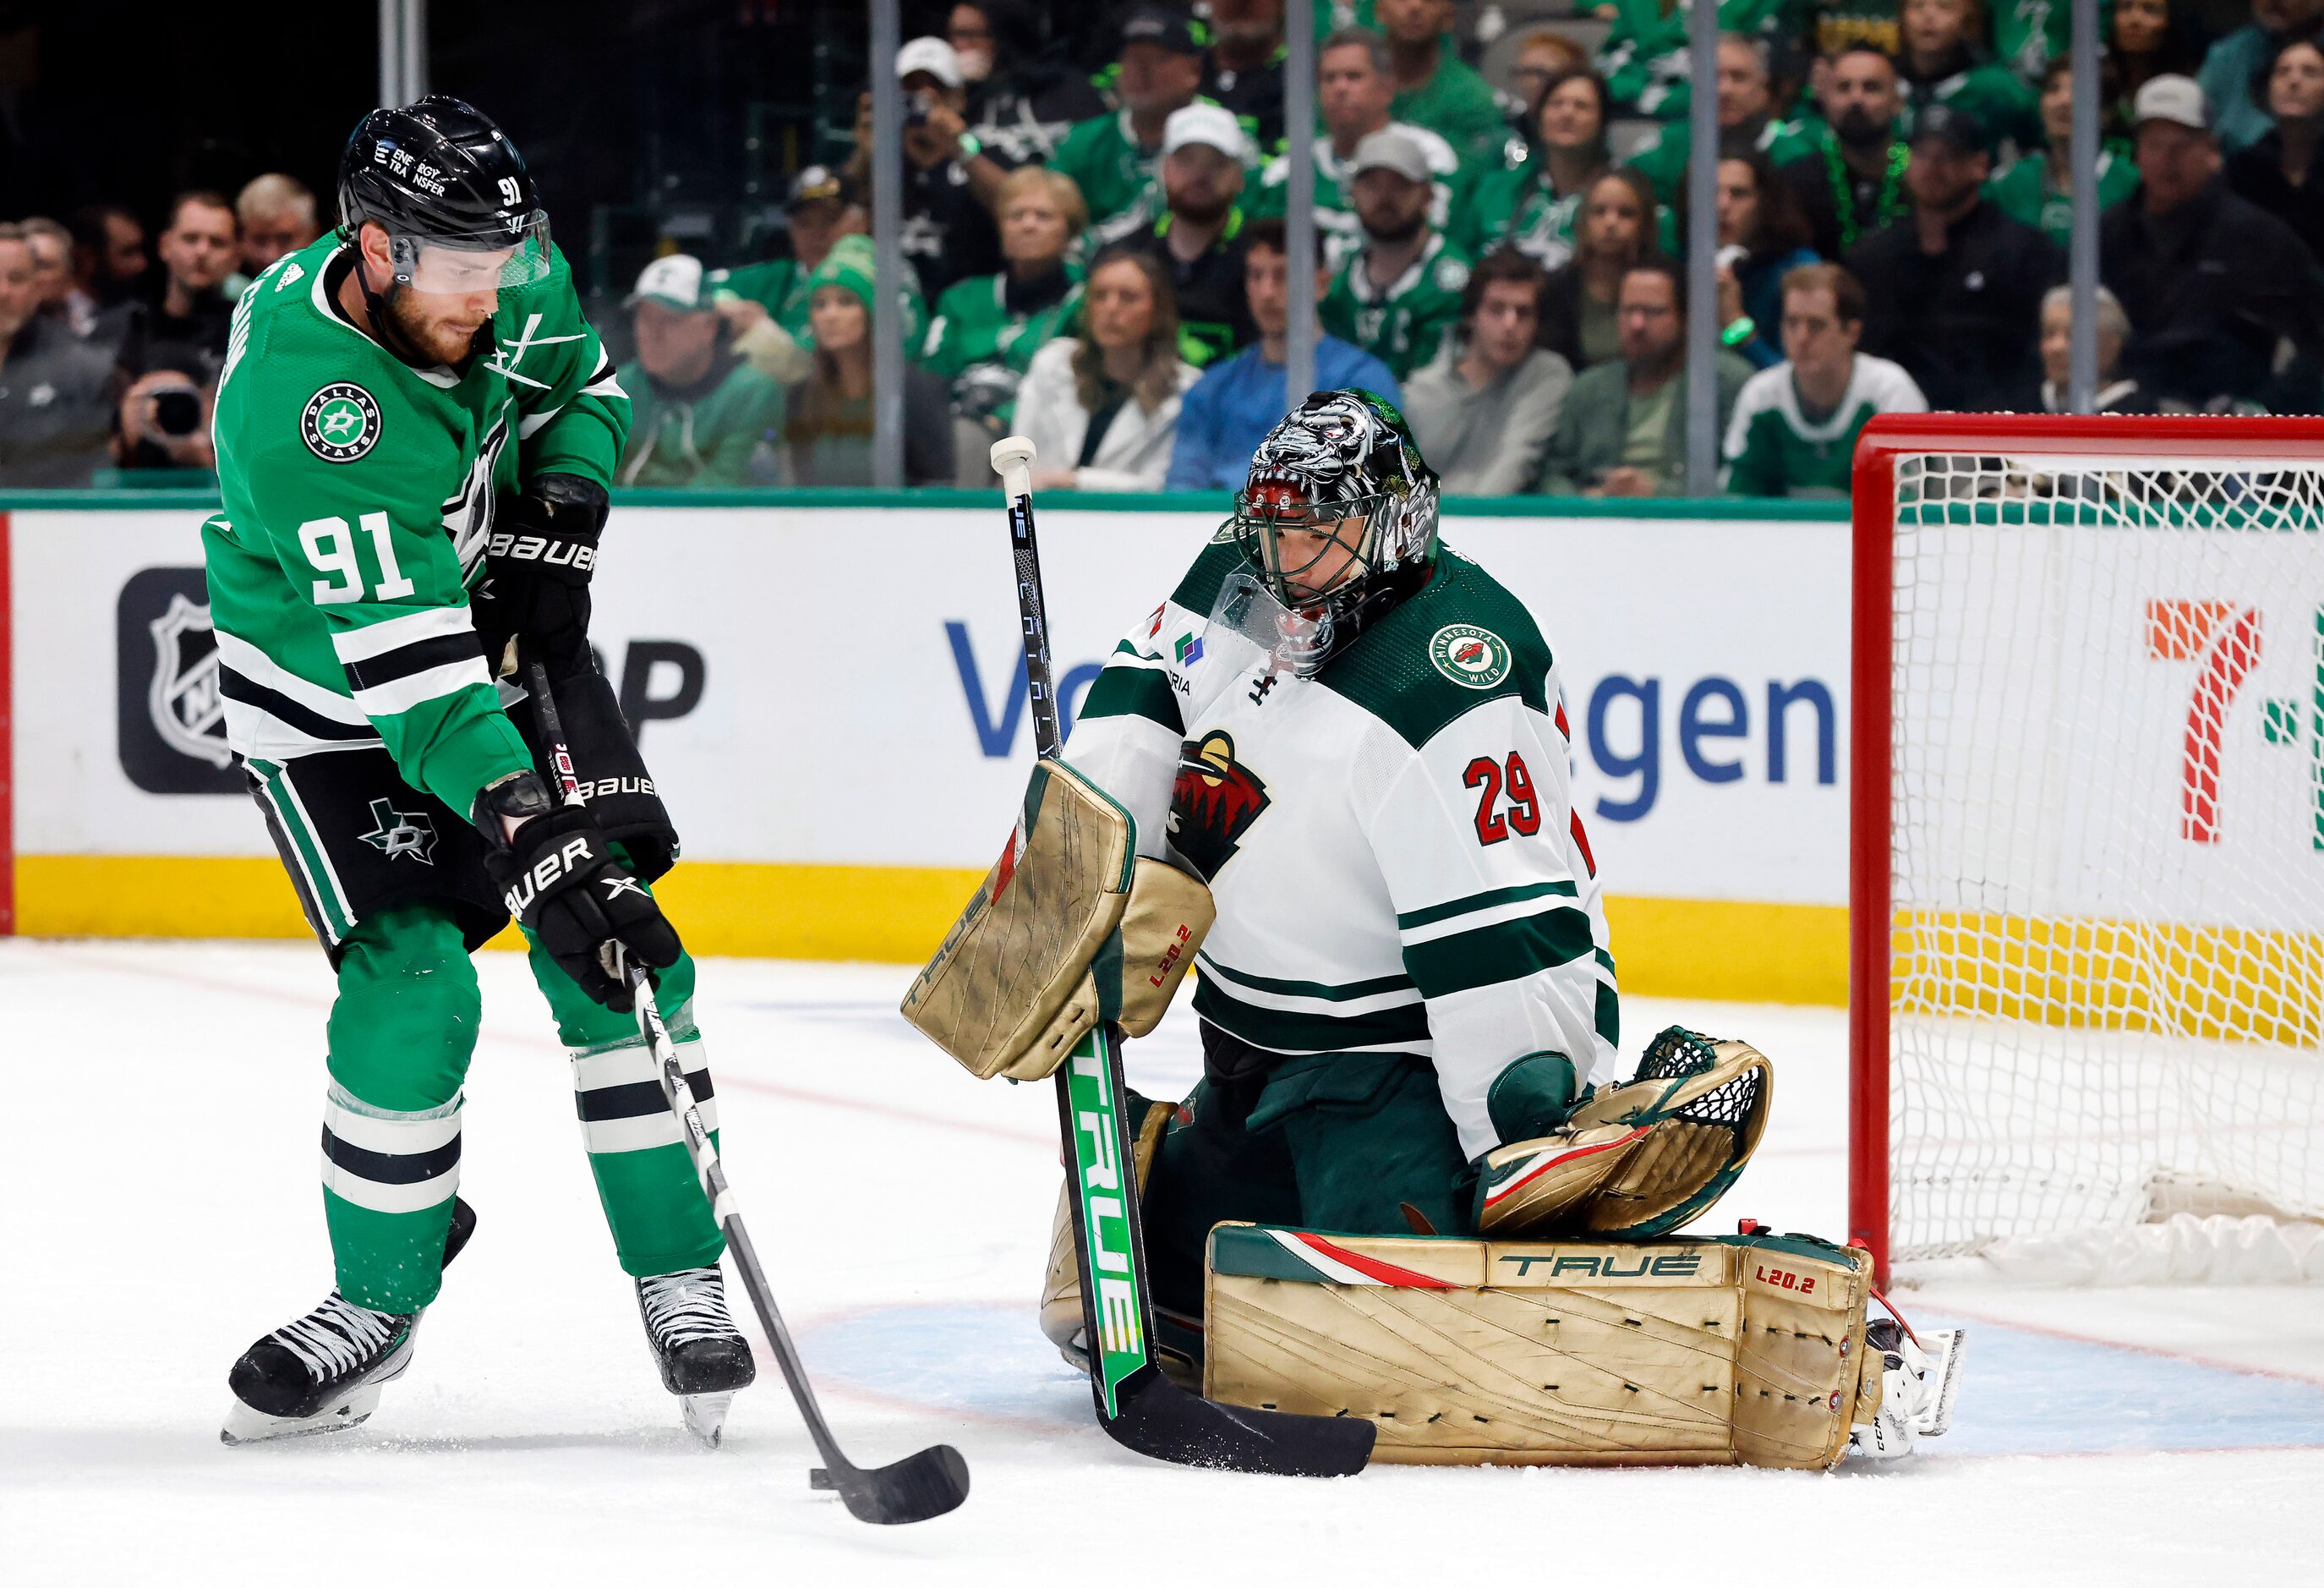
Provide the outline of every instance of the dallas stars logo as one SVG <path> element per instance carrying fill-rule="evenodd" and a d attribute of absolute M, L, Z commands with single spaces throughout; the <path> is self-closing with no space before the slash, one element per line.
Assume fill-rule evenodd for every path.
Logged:
<path fill-rule="evenodd" d="M 371 393 L 358 384 L 342 382 L 327 384 L 312 395 L 302 414 L 301 437 L 310 452 L 333 464 L 352 462 L 369 453 L 381 435 L 380 408 Z"/>
<path fill-rule="evenodd" d="M 432 866 L 431 854 L 438 838 L 430 818 L 425 812 L 405 813 L 397 811 L 388 799 L 374 799 L 368 805 L 374 825 L 374 831 L 360 835 L 361 840 L 381 850 L 390 861 L 406 856 Z"/>

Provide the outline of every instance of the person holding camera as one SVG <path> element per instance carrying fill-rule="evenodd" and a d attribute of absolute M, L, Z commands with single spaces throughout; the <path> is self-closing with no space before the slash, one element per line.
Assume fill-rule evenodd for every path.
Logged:
<path fill-rule="evenodd" d="M 945 39 L 927 35 L 908 41 L 897 53 L 895 67 L 904 102 L 901 248 L 929 301 L 936 300 L 955 281 L 998 272 L 1002 262 L 991 207 L 1008 173 L 966 129 L 964 81 L 956 52 Z M 855 149 L 847 171 L 860 191 L 871 191 L 873 137 L 869 94 L 859 98 Z"/>
<path fill-rule="evenodd" d="M 115 361 L 115 382 L 120 392 L 114 457 L 123 468 L 212 468 L 216 461 L 207 422 L 209 401 L 225 363 L 233 308 L 221 288 L 238 261 L 238 224 L 232 202 L 220 193 L 195 189 L 175 198 L 156 249 L 165 275 L 159 298 L 134 306 Z"/>

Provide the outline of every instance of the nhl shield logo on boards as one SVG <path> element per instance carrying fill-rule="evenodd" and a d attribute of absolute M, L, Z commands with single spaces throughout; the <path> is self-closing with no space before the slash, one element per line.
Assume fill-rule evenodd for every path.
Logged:
<path fill-rule="evenodd" d="M 1452 682 L 1465 688 L 1481 690 L 1495 687 L 1508 676 L 1512 666 L 1512 653 L 1507 642 L 1492 632 L 1471 624 L 1454 623 L 1440 628 L 1429 642 L 1428 655 L 1436 669 Z"/>
<path fill-rule="evenodd" d="M 223 769 L 234 759 L 226 737 L 216 639 L 209 607 L 176 592 L 164 613 L 147 625 L 153 641 L 153 668 L 147 689 L 148 714 L 154 732 L 169 748 Z"/>
<path fill-rule="evenodd" d="M 375 446 L 382 429 L 379 404 L 364 388 L 349 382 L 327 383 L 311 397 L 302 414 L 301 437 L 310 451 L 327 461 L 344 464 L 361 458 Z"/>

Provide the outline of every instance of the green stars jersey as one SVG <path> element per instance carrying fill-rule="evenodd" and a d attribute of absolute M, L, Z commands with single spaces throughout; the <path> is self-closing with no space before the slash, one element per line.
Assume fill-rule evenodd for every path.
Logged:
<path fill-rule="evenodd" d="M 1614 21 L 1595 63 L 1616 106 L 1665 121 L 1677 121 L 1688 115 L 1690 63 L 1688 57 L 1691 5 L 1687 0 L 1616 0 Z M 1718 8 L 1720 31 L 1756 36 L 1770 41 L 1800 32 L 1797 0 L 1720 0 Z"/>
<path fill-rule="evenodd" d="M 1660 202 L 1666 206 L 1677 203 L 1689 162 L 1691 127 L 1682 123 L 1665 127 L 1626 162 L 1647 179 Z M 1779 169 L 1819 155 L 1820 148 L 1815 137 L 1797 122 L 1771 120 L 1765 124 L 1752 145 Z"/>
<path fill-rule="evenodd" d="M 1156 188 L 1160 146 L 1141 150 L 1132 133 L 1127 110 L 1081 121 L 1066 134 L 1047 165 L 1074 179 L 1088 208 L 1093 247 L 1151 224 L 1161 209 Z"/>
<path fill-rule="evenodd" d="M 2053 183 L 2044 154 L 2037 152 L 2017 160 L 1986 184 L 1985 194 L 2002 212 L 2021 223 L 2041 229 L 2061 251 L 2070 245 L 2072 217 L 2071 194 Z M 2118 143 L 2101 150 L 2098 163 L 2097 197 L 2101 213 L 2126 198 L 2138 188 L 2141 179 L 2125 147 Z"/>
<path fill-rule="evenodd" d="M 204 524 L 205 554 L 229 743 L 245 757 L 271 762 L 383 743 L 407 781 L 466 813 L 484 783 L 531 764 L 521 738 L 501 709 L 467 607 L 466 586 L 481 568 L 498 494 L 543 472 L 570 473 L 608 485 L 630 421 L 630 402 L 581 310 L 561 253 L 541 282 L 503 293 L 489 331 L 493 346 L 459 369 L 409 367 L 353 326 L 332 300 L 331 291 L 351 263 L 329 235 L 262 272 L 235 309 L 214 422 L 224 511 Z"/>
<path fill-rule="evenodd" d="M 1563 195 L 1551 189 L 1546 156 L 1534 148 L 1515 161 L 1472 170 L 1464 192 L 1456 198 L 1453 219 L 1445 231 L 1454 249 L 1471 259 L 1480 259 L 1500 245 L 1512 246 L 1550 272 L 1568 262 L 1573 253 L 1573 229 L 1588 184 Z"/>
<path fill-rule="evenodd" d="M 1941 104 L 1975 115 L 1997 145 L 2006 141 L 2023 150 L 2038 147 L 2044 140 L 2039 115 L 2039 97 L 2036 91 L 2007 67 L 1990 60 L 1972 65 L 1942 78 L 1924 84 L 1904 81 L 1907 126 L 1932 104 Z"/>
<path fill-rule="evenodd" d="M 703 285 L 712 297 L 741 299 L 759 303 L 774 321 L 797 340 L 811 337 L 808 316 L 812 292 L 809 282 L 812 272 L 793 258 L 779 258 L 709 272 Z"/>
<path fill-rule="evenodd" d="M 1325 234 L 1328 264 L 1337 271 L 1363 243 L 1351 197 L 1352 156 L 1337 155 L 1328 135 L 1314 141 L 1314 209 L 1317 226 Z M 1420 146 L 1432 175 L 1433 194 L 1428 217 L 1431 226 L 1443 232 L 1452 223 L 1453 197 L 1464 168 L 1451 144 L 1435 132 L 1413 124 L 1391 121 L 1386 130 L 1400 131 Z M 1288 157 L 1279 156 L 1267 163 L 1245 210 L 1248 215 L 1280 217 L 1286 212 L 1289 170 Z"/>
<path fill-rule="evenodd" d="M 1423 125 L 1443 136 L 1463 161 L 1483 160 L 1505 142 L 1509 129 L 1497 97 L 1483 77 L 1452 53 L 1449 41 L 1442 46 L 1437 68 L 1426 82 L 1396 93 L 1389 108 L 1394 120 Z"/>
<path fill-rule="evenodd" d="M 1462 297 L 1471 273 L 1470 263 L 1449 247 L 1442 235 L 1432 234 L 1418 257 L 1394 281 L 1380 286 L 1373 283 L 1361 252 L 1353 255 L 1335 275 L 1319 309 L 1324 330 L 1377 356 L 1399 381 L 1434 356 L 1446 329 L 1459 319 Z"/>
<path fill-rule="evenodd" d="M 1535 1132 L 1520 1106 L 1530 1058 L 1556 1053 L 1584 1078 L 1609 1079 L 1618 1037 L 1618 995 L 1595 867 L 1568 785 L 1569 746 L 1554 657 L 1526 606 L 1471 561 L 1441 548 L 1430 579 L 1308 679 L 1274 669 L 1270 656 L 1211 614 L 1224 580 L 1244 559 L 1231 540 L 1209 545 L 1168 598 L 1130 632 L 1087 694 L 1064 755 L 1132 812 L 1141 854 L 1192 867 L 1209 880 L 1218 915 L 1201 955 L 1196 1013 L 1234 1037 L 1282 1056 L 1406 1054 L 1432 1060 L 1442 1103 L 1468 1157 Z"/>
<path fill-rule="evenodd" d="M 933 372 L 955 385 L 989 386 L 988 402 L 1002 392 L 1012 392 L 1039 349 L 1077 323 L 1083 294 L 1079 265 L 1067 266 L 1074 282 L 1057 301 L 1028 314 L 1013 313 L 1006 304 L 1006 272 L 956 282 L 938 300 L 936 316 L 927 330 L 921 362 Z M 1013 415 L 1013 395 L 988 411 L 1004 426 Z"/>
<path fill-rule="evenodd" d="M 1857 438 L 1873 415 L 1884 412 L 1926 412 L 1928 403 L 1909 374 L 1891 361 L 1859 353 L 1855 358 L 1849 386 L 1832 414 L 1812 422 L 1802 411 L 1789 361 L 1757 373 L 1744 383 L 1736 402 L 1724 445 L 1728 490 L 1736 494 L 1761 496 L 1847 494 Z"/>

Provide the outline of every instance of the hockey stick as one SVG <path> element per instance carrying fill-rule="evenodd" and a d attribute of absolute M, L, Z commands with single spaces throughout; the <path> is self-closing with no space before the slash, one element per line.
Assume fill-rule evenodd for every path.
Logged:
<path fill-rule="evenodd" d="M 1079 1043 L 1056 1076 L 1060 1131 L 1076 1170 L 1072 1211 L 1093 1399 L 1101 1426 L 1117 1442 L 1143 1454 L 1183 1464 L 1299 1476 L 1342 1476 L 1365 1466 L 1377 1434 L 1370 1422 L 1229 1407 L 1188 1392 L 1166 1378 L 1152 1357 L 1153 1316 L 1132 1145 L 1120 1106 L 1127 1094 L 1117 1033 L 1102 1023 Z M 1031 497 L 1032 441 L 1011 436 L 993 444 L 989 457 L 1006 493 L 1037 754 L 1043 760 L 1058 759 L 1062 747 Z"/>
<path fill-rule="evenodd" d="M 724 1233 L 734 1264 L 825 1466 L 810 1472 L 811 1487 L 836 1490 L 852 1515 L 876 1525 L 918 1522 L 952 1511 L 966 1499 L 970 1477 L 963 1456 L 948 1445 L 931 1446 L 886 1467 L 863 1470 L 847 1461 L 825 1419 L 740 1214 L 719 1159 L 659 1009 L 645 966 L 632 964 L 625 969 L 641 1031 L 659 1068 L 661 1089 L 681 1131 L 715 1220 Z M 525 679 L 565 804 L 585 804 L 543 662 L 528 658 Z M 621 957 L 619 944 L 608 943 L 617 965 Z"/>

